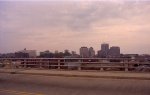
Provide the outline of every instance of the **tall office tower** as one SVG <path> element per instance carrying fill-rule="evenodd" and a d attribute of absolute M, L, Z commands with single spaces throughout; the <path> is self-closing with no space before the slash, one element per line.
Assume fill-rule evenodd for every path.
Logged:
<path fill-rule="evenodd" d="M 102 45 L 101 43 L 101 48 L 100 55 L 101 57 L 106 58 L 108 55 L 109 48 L 109 44 L 105 43 L 103 43 Z"/>
<path fill-rule="evenodd" d="M 91 48 L 90 46 L 89 51 L 89 57 L 94 57 L 95 56 L 95 52 L 92 46 Z"/>
<path fill-rule="evenodd" d="M 80 56 L 83 57 L 89 57 L 89 51 L 87 47 L 81 47 L 80 50 Z"/>
<path fill-rule="evenodd" d="M 116 46 L 112 46 L 111 48 L 110 46 L 110 49 L 108 53 L 108 56 L 111 57 L 120 57 L 120 47 Z"/>

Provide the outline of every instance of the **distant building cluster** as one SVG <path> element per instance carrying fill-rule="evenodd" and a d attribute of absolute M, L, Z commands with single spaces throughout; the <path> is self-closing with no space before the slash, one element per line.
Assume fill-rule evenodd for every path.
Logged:
<path fill-rule="evenodd" d="M 15 57 L 22 58 L 35 58 L 37 56 L 36 51 L 37 50 L 28 50 L 25 48 L 26 49 L 16 52 L 15 53 Z"/>
<path fill-rule="evenodd" d="M 0 58 L 37 58 L 35 57 L 44 58 L 145 58 L 149 59 L 150 57 L 150 55 L 142 54 L 144 55 L 134 54 L 121 54 L 120 51 L 120 47 L 118 46 L 112 46 L 110 47 L 108 43 L 102 43 L 99 50 L 97 51 L 97 55 L 93 47 L 89 47 L 89 48 L 85 46 L 81 47 L 79 50 L 79 54 L 78 54 L 74 51 L 70 51 L 66 49 L 66 50 L 63 51 L 65 52 L 60 52 L 56 50 L 54 53 L 49 51 L 50 50 L 43 51 L 39 53 L 39 54 L 38 56 L 36 50 L 27 50 L 26 48 L 20 51 L 18 51 L 14 53 L 12 53 L 0 54 Z"/>
<path fill-rule="evenodd" d="M 55 51 L 54 53 L 49 51 L 50 50 L 43 51 L 45 52 L 40 52 L 40 55 L 37 57 L 50 58 L 68 58 L 79 57 L 78 54 L 77 55 L 75 51 L 69 52 L 70 51 L 66 49 L 65 51 L 64 49 L 64 52 Z"/>
<path fill-rule="evenodd" d="M 98 51 L 98 57 L 104 58 L 108 58 L 111 57 L 109 58 L 116 57 L 120 57 L 120 47 L 116 46 L 113 46 L 109 48 L 109 44 L 105 43 L 104 43 L 102 44 L 101 45 L 101 50 Z"/>
<path fill-rule="evenodd" d="M 98 52 L 96 56 L 95 51 L 93 48 L 94 47 L 87 48 L 89 47 L 81 47 L 80 50 L 80 57 L 86 58 L 87 57 L 94 57 L 107 58 L 112 57 L 110 58 L 115 57 L 120 57 L 120 47 L 116 46 L 113 46 L 109 48 L 109 44 L 105 43 L 103 43 L 102 45 L 101 43 L 101 48 Z"/>
<path fill-rule="evenodd" d="M 80 57 L 88 58 L 89 57 L 95 57 L 95 52 L 93 48 L 93 47 L 88 48 L 86 47 L 81 47 L 80 50 Z"/>

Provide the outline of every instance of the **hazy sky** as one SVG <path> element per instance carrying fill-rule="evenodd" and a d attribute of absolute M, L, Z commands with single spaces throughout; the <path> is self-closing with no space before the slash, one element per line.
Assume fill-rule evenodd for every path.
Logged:
<path fill-rule="evenodd" d="M 65 49 L 74 50 L 78 52 L 81 46 L 85 46 L 89 47 L 92 46 L 96 51 L 100 49 L 100 43 L 106 42 L 110 44 L 110 46 L 121 46 L 121 53 L 141 53 L 139 54 L 145 53 L 150 54 L 150 1 L 146 0 L 99 0 L 95 1 L 91 0 L 66 0 L 68 1 L 63 0 L 43 1 L 38 0 L 18 1 L 9 0 L 7 1 L 0 1 L 0 53 L 12 52 L 24 49 L 24 48 L 31 49 L 35 49 L 39 51 L 48 50 L 53 51 L 57 50 L 62 51 Z"/>

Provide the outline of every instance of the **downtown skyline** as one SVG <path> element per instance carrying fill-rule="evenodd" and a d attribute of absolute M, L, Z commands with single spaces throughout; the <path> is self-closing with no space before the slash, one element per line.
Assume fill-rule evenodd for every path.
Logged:
<path fill-rule="evenodd" d="M 149 37 L 150 33 L 150 12 L 149 14 L 150 6 L 150 1 L 131 0 L 125 1 L 127 0 L 98 0 L 94 1 L 90 0 L 86 1 L 82 0 L 78 1 L 69 1 L 60 0 L 56 1 L 0 1 L 0 53 L 6 53 L 13 52 L 21 50 L 25 48 L 32 50 L 42 51 L 49 50 L 53 52 L 56 50 L 60 51 L 64 51 L 66 49 L 75 51 L 78 53 L 81 46 L 93 47 L 97 52 L 100 48 L 100 44 L 104 42 L 111 44 L 109 45 L 117 46 L 121 47 L 121 53 L 131 53 L 146 54 L 150 54 L 150 45 L 149 41 L 150 41 Z"/>

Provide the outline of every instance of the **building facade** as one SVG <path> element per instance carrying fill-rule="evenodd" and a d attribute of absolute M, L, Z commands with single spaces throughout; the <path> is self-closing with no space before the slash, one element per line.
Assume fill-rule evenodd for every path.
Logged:
<path fill-rule="evenodd" d="M 30 59 L 31 58 L 35 58 L 36 56 L 36 50 L 28 50 L 25 48 L 24 50 L 18 51 L 20 52 L 29 54 Z"/>
<path fill-rule="evenodd" d="M 81 47 L 80 50 L 80 57 L 86 58 L 89 57 L 89 49 L 86 47 Z"/>
<path fill-rule="evenodd" d="M 105 43 L 101 44 L 101 50 L 98 51 L 98 57 L 104 58 L 108 57 L 109 48 L 109 44 Z"/>
<path fill-rule="evenodd" d="M 90 46 L 89 51 L 89 57 L 95 57 L 95 51 L 92 46 L 91 48 Z"/>
<path fill-rule="evenodd" d="M 120 57 L 120 47 L 116 46 L 112 46 L 112 48 L 111 46 L 108 53 L 108 57 Z"/>

